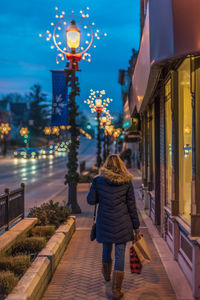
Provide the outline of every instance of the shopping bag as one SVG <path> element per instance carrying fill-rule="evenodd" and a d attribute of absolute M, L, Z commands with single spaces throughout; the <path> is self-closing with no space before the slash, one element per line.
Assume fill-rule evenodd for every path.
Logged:
<path fill-rule="evenodd" d="M 152 259 L 152 257 L 147 245 L 143 236 L 142 234 L 138 240 L 134 242 L 133 246 L 137 255 L 139 259 L 141 264 L 144 265 L 147 263 L 149 263 Z"/>
<path fill-rule="evenodd" d="M 139 259 L 133 246 L 130 249 L 130 265 L 131 273 L 133 273 L 140 274 L 142 269 L 142 264 L 141 264 Z"/>

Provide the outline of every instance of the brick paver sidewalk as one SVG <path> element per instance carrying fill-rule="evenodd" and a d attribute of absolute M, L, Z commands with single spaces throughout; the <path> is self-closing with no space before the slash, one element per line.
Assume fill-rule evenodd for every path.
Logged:
<path fill-rule="evenodd" d="M 77 216 L 77 229 L 49 285 L 42 299 L 45 300 L 75 300 L 82 299 L 86 300 L 105 299 L 110 299 L 111 291 L 111 283 L 105 283 L 101 274 L 101 245 L 96 242 L 90 242 L 89 238 L 92 221 L 93 207 L 87 205 L 86 198 L 89 188 L 89 184 L 80 184 L 78 190 L 78 200 L 83 213 Z M 174 292 L 158 253 L 146 228 L 144 223 L 140 215 L 141 223 L 141 230 L 149 246 L 153 259 L 151 263 L 144 266 L 141 275 L 131 274 L 129 264 L 129 254 L 130 242 L 127 246 L 126 252 L 125 275 L 123 286 L 125 293 L 125 300 L 133 299 L 142 300 L 173 300 L 177 299 Z M 134 183 L 136 190 L 140 184 L 139 178 Z M 59 195 L 59 202 L 62 196 L 64 200 L 65 195 Z"/>

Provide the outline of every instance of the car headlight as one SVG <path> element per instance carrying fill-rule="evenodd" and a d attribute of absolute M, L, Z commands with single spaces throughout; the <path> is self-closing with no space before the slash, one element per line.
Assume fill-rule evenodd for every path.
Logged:
<path fill-rule="evenodd" d="M 19 153 L 15 152 L 14 151 L 14 155 L 17 155 Z"/>

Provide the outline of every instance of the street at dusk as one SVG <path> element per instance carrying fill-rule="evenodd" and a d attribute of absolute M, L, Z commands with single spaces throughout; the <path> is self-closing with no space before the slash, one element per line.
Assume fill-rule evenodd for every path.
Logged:
<path fill-rule="evenodd" d="M 142 0 L 110 1 L 74 0 L 70 2 L 54 0 L 16 1 L 2 2 L 0 14 L 1 55 L 0 90 L 0 300 L 184 300 L 200 300 L 200 63 L 200 0 Z"/>
<path fill-rule="evenodd" d="M 64 177 L 67 171 L 66 165 L 67 163 L 67 157 L 66 153 L 58 153 L 57 155 L 53 156 L 42 157 L 38 159 L 34 159 L 28 160 L 24 159 L 12 158 L 0 159 L 0 181 L 1 183 L 0 188 L 2 192 L 7 188 L 11 189 L 15 189 L 19 187 L 22 181 L 25 185 L 25 213 L 27 214 L 29 209 L 34 206 L 37 205 L 37 206 L 49 200 L 61 191 L 67 188 L 64 184 Z M 94 141 L 81 138 L 79 153 L 79 161 L 87 161 L 89 166 L 92 166 L 92 163 L 94 163 L 95 147 Z M 90 152 L 88 155 L 88 146 L 90 148 Z M 66 193 L 66 197 L 65 201 L 67 201 L 67 190 Z"/>

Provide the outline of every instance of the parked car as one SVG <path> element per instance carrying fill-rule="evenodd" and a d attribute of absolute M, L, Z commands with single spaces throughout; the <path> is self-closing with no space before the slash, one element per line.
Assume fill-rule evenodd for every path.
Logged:
<path fill-rule="evenodd" d="M 64 142 L 60 143 L 60 144 L 57 149 L 58 152 L 64 152 L 68 151 L 68 148 L 66 143 Z"/>
<path fill-rule="evenodd" d="M 51 147 L 47 147 L 40 149 L 40 155 L 54 155 L 55 154 L 55 150 L 50 146 Z"/>
<path fill-rule="evenodd" d="M 16 149 L 13 154 L 14 157 L 17 158 L 26 158 L 26 148 L 18 148 L 20 149 Z"/>
<path fill-rule="evenodd" d="M 29 158 L 37 158 L 39 155 L 39 148 L 34 147 L 30 147 L 26 149 L 26 157 Z"/>

